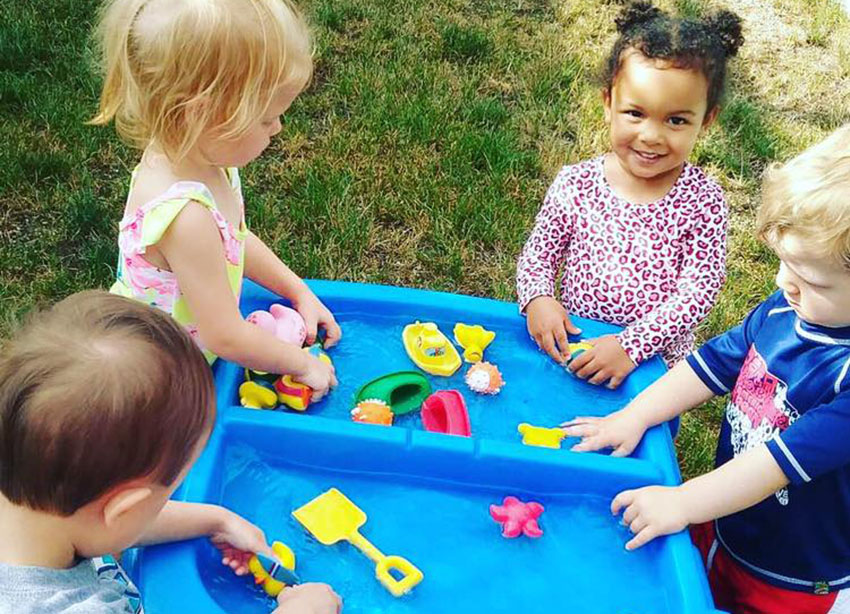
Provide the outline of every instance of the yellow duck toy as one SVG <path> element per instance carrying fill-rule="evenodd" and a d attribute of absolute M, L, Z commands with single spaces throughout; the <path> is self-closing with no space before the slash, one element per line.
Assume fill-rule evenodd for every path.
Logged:
<path fill-rule="evenodd" d="M 255 583 L 262 586 L 266 593 L 272 597 L 276 597 L 287 585 L 286 579 L 291 585 L 299 581 L 294 572 L 295 566 L 295 556 L 291 549 L 281 542 L 275 541 L 272 545 L 272 549 L 279 561 L 275 561 L 262 555 L 254 555 L 249 559 L 248 566 L 255 579 Z"/>
<path fill-rule="evenodd" d="M 463 357 L 466 362 L 473 363 L 480 362 L 483 358 L 483 352 L 495 338 L 495 332 L 484 329 L 481 325 L 469 325 L 462 323 L 457 323 L 453 329 L 454 337 L 457 342 L 464 350 Z"/>

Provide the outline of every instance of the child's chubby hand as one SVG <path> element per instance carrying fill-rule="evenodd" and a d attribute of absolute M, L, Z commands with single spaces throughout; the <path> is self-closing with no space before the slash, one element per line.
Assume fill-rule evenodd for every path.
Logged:
<path fill-rule="evenodd" d="M 527 325 L 528 332 L 540 348 L 548 354 L 559 364 L 565 364 L 570 358 L 568 334 L 577 334 L 581 332 L 570 320 L 568 313 L 560 301 L 550 296 L 538 296 L 530 301 L 526 307 Z"/>
<path fill-rule="evenodd" d="M 319 326 L 324 328 L 326 333 L 324 347 L 328 348 L 337 344 L 342 336 L 342 331 L 331 312 L 315 295 L 305 284 L 298 293 L 290 298 L 293 305 L 305 321 L 307 334 L 306 340 L 308 344 L 315 343 Z"/>
<path fill-rule="evenodd" d="M 219 507 L 217 512 L 218 518 L 215 528 L 209 537 L 211 541 L 222 553 L 222 563 L 230 567 L 238 576 L 248 573 L 248 561 L 254 553 L 258 553 L 277 558 L 267 543 L 265 535 L 260 528 L 233 512 L 224 508 Z"/>
<path fill-rule="evenodd" d="M 577 417 L 560 425 L 567 436 L 581 438 L 580 442 L 570 449 L 578 452 L 595 451 L 606 448 L 612 448 L 611 455 L 617 457 L 627 456 L 632 452 L 640 441 L 647 427 L 646 423 L 634 412 L 626 408 L 604 417 Z"/>
<path fill-rule="evenodd" d="M 317 402 L 320 400 L 328 393 L 331 388 L 336 387 L 338 383 L 333 366 L 326 363 L 311 355 L 306 355 L 307 360 L 305 370 L 296 376 L 297 381 L 306 385 L 312 389 L 312 393 L 311 402 Z"/>
<path fill-rule="evenodd" d="M 644 545 L 656 537 L 679 532 L 686 528 L 689 524 L 684 493 L 680 487 L 650 486 L 632 490 L 623 491 L 614 498 L 611 505 L 611 514 L 618 515 L 622 509 L 622 524 L 628 526 L 635 537 L 626 543 L 626 550 L 634 550 Z"/>
<path fill-rule="evenodd" d="M 588 340 L 594 347 L 583 352 L 571 361 L 568 368 L 577 376 L 595 385 L 603 384 L 608 381 L 607 388 L 616 389 L 622 382 L 636 367 L 614 334 Z"/>
<path fill-rule="evenodd" d="M 328 584 L 316 583 L 305 583 L 297 586 L 285 588 L 277 597 L 278 607 L 273 614 L 336 614 L 342 611 L 342 600 Z"/>

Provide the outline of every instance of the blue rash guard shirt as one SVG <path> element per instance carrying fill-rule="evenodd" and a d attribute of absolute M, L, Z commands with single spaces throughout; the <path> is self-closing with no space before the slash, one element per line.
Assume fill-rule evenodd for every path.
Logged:
<path fill-rule="evenodd" d="M 715 521 L 718 540 L 728 553 L 754 575 L 774 585 L 798 591 L 824 593 L 850 587 L 850 357 L 850 327 L 831 328 L 809 324 L 799 319 L 780 292 L 776 292 L 751 312 L 739 326 L 711 340 L 687 358 L 687 362 L 704 383 L 718 396 L 730 393 L 716 452 L 716 467 L 755 446 L 766 446 L 791 483 L 755 506 Z"/>

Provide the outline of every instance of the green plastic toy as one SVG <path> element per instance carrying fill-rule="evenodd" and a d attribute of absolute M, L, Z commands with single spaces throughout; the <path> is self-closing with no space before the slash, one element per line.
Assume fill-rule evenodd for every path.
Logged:
<path fill-rule="evenodd" d="M 384 375 L 373 380 L 362 386 L 355 395 L 355 404 L 371 399 L 378 399 L 388 404 L 396 416 L 420 410 L 423 401 L 431 394 L 431 385 L 427 378 L 419 372 L 411 371 L 402 371 Z"/>

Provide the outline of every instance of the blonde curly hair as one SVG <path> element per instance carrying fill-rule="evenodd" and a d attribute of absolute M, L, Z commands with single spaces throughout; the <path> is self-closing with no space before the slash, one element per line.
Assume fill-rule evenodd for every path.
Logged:
<path fill-rule="evenodd" d="M 264 115 L 277 90 L 284 86 L 303 91 L 312 76 L 312 42 L 308 27 L 297 9 L 286 0 L 109 0 L 102 9 L 97 34 L 104 77 L 98 112 L 90 123 L 102 126 L 114 119 L 119 135 L 135 147 L 144 148 L 154 140 L 172 161 L 179 161 L 191 150 L 203 132 L 214 130 L 223 140 L 237 139 Z"/>
<path fill-rule="evenodd" d="M 786 163 L 772 165 L 766 172 L 763 182 L 762 201 L 756 219 L 757 235 L 769 246 L 775 250 L 786 234 L 792 234 L 804 243 L 813 256 L 833 260 L 850 270 L 850 123 L 838 129 L 822 141 L 810 147 Z"/>

